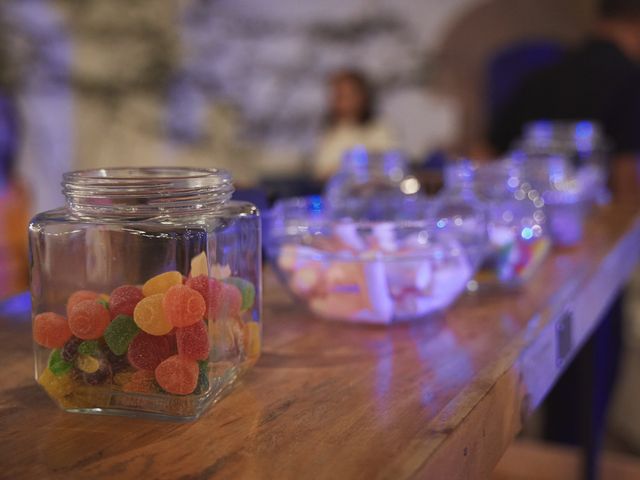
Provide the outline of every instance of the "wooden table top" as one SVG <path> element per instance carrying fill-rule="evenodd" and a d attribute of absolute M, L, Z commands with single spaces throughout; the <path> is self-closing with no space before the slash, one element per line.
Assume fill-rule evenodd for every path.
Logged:
<path fill-rule="evenodd" d="M 462 297 L 443 317 L 389 328 L 366 327 L 319 321 L 295 306 L 267 274 L 264 311 L 265 335 L 263 357 L 235 390 L 193 423 L 184 424 L 138 419 L 70 414 L 59 411 L 33 380 L 29 318 L 14 316 L 0 320 L 0 478 L 138 478 L 159 479 L 252 478 L 283 479 L 296 478 L 357 479 L 389 478 L 478 479 L 487 477 L 526 418 L 541 401 L 570 358 L 596 324 L 599 315 L 630 274 L 640 254 L 640 219 L 637 207 L 616 206 L 598 211 L 589 223 L 585 241 L 579 248 L 552 254 L 525 288 L 516 293 L 496 293 Z"/>

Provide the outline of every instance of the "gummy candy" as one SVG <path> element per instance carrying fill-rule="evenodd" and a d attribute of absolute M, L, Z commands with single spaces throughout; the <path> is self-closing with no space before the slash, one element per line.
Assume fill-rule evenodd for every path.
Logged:
<path fill-rule="evenodd" d="M 182 273 L 175 271 L 170 271 L 155 276 L 150 279 L 143 285 L 142 290 L 145 297 L 158 294 L 164 293 L 173 286 L 178 285 L 182 285 Z"/>
<path fill-rule="evenodd" d="M 250 281 L 237 277 L 231 277 L 224 280 L 226 283 L 234 285 L 240 290 L 242 299 L 240 312 L 243 312 L 249 309 L 253 306 L 255 298 L 255 289 L 254 285 Z"/>
<path fill-rule="evenodd" d="M 216 319 L 230 317 L 235 317 L 239 315 L 242 307 L 242 294 L 238 288 L 233 284 L 229 284 L 215 280 L 212 280 L 212 287 L 210 291 L 210 307 Z"/>
<path fill-rule="evenodd" d="M 72 362 L 75 358 L 78 352 L 79 345 L 84 342 L 82 339 L 73 336 L 66 342 L 61 352 L 62 358 L 68 362 Z"/>
<path fill-rule="evenodd" d="M 156 336 L 148 334 L 144 332 L 140 332 L 132 341 L 129 346 L 128 353 L 128 357 L 129 363 L 138 369 L 143 370 L 154 370 L 162 361 L 175 353 L 176 349 L 174 344 L 175 340 L 173 336 Z"/>
<path fill-rule="evenodd" d="M 208 358 L 210 348 L 210 344 L 208 332 L 204 322 L 200 321 L 190 326 L 176 329 L 176 334 L 177 346 L 179 354 L 195 360 L 204 360 Z"/>
<path fill-rule="evenodd" d="M 218 281 L 211 279 L 211 280 L 205 275 L 200 275 L 188 278 L 185 283 L 185 285 L 201 294 L 205 301 L 206 307 L 208 312 L 209 306 L 210 291 L 214 287 L 209 284 Z"/>
<path fill-rule="evenodd" d="M 35 341 L 42 346 L 49 348 L 62 348 L 72 335 L 67 320 L 62 316 L 52 312 L 47 312 L 36 315 L 33 325 L 33 336 Z"/>
<path fill-rule="evenodd" d="M 162 303 L 167 320 L 173 325 L 177 327 L 186 327 L 200 321 L 206 313 L 206 305 L 203 296 L 195 290 L 185 285 L 178 285 L 170 288 L 165 295 Z"/>
<path fill-rule="evenodd" d="M 129 368 L 129 363 L 126 355 L 117 355 L 113 353 L 110 349 L 107 349 L 106 356 L 109 363 L 111 367 L 112 372 L 115 373 L 121 372 Z"/>
<path fill-rule="evenodd" d="M 84 339 L 96 339 L 101 337 L 110 322 L 111 318 L 108 310 L 99 303 L 94 300 L 83 300 L 74 306 L 69 317 L 69 327 L 75 336 Z"/>
<path fill-rule="evenodd" d="M 67 301 L 66 311 L 67 313 L 67 317 L 70 317 L 72 311 L 75 306 L 79 303 L 86 300 L 91 300 L 95 301 L 100 299 L 100 294 L 92 291 L 84 290 L 79 290 L 70 295 Z"/>
<path fill-rule="evenodd" d="M 69 372 L 72 368 L 72 364 L 66 361 L 63 357 L 60 349 L 54 349 L 51 353 L 48 362 L 48 368 L 54 375 L 59 376 L 63 375 Z"/>
<path fill-rule="evenodd" d="M 122 315 L 132 316 L 136 305 L 144 298 L 144 296 L 141 289 L 135 286 L 129 285 L 125 285 L 118 287 L 111 292 L 109 306 L 110 313 L 112 318 Z"/>
<path fill-rule="evenodd" d="M 190 276 L 194 277 L 202 275 L 208 277 L 209 272 L 208 263 L 206 252 L 202 252 L 196 256 L 192 258 L 191 263 L 191 267 Z"/>
<path fill-rule="evenodd" d="M 145 298 L 139 302 L 136 306 L 133 314 L 136 325 L 142 330 L 147 333 L 158 336 L 167 334 L 173 327 L 166 317 L 163 307 L 163 302 L 164 294 L 156 294 Z"/>
<path fill-rule="evenodd" d="M 93 373 L 97 371 L 100 367 L 100 360 L 94 356 L 83 354 L 79 354 L 76 359 L 75 364 L 77 368 L 81 371 L 85 373 Z"/>
<path fill-rule="evenodd" d="M 180 355 L 174 355 L 164 360 L 155 370 L 155 378 L 161 388 L 170 393 L 181 395 L 186 395 L 194 392 L 198 382 L 199 372 L 199 367 L 197 362 Z"/>
<path fill-rule="evenodd" d="M 139 370 L 132 374 L 128 382 L 123 385 L 123 390 L 127 392 L 144 393 L 153 393 L 158 392 L 158 388 L 155 382 L 155 375 L 153 371 Z"/>
<path fill-rule="evenodd" d="M 107 345 L 112 352 L 117 355 L 122 355 L 126 352 L 130 342 L 138 334 L 140 330 L 131 316 L 120 314 L 114 318 L 104 332 L 104 339 Z"/>
<path fill-rule="evenodd" d="M 74 390 L 75 384 L 70 374 L 68 374 L 57 376 L 47 367 L 39 376 L 38 381 L 40 385 L 42 385 L 49 395 L 54 398 L 60 400 L 67 395 L 71 394 Z"/>
<path fill-rule="evenodd" d="M 103 383 L 109 379 L 111 375 L 111 372 L 107 364 L 101 364 L 99 368 L 93 372 L 87 372 L 83 373 L 83 378 L 84 382 L 90 385 L 98 385 Z"/>
<path fill-rule="evenodd" d="M 81 342 L 77 348 L 77 353 L 85 355 L 97 356 L 102 353 L 99 342 L 95 340 L 87 340 Z"/>
<path fill-rule="evenodd" d="M 202 394 L 209 390 L 210 386 L 208 376 L 208 368 L 209 366 L 208 361 L 198 361 L 199 370 L 198 381 L 196 389 L 194 392 L 196 394 Z"/>
<path fill-rule="evenodd" d="M 133 371 L 131 370 L 127 370 L 114 374 L 112 380 L 114 385 L 122 387 L 131 381 L 135 373 L 140 372 L 147 372 L 143 370 L 137 370 Z"/>
<path fill-rule="evenodd" d="M 249 322 L 245 324 L 244 329 L 243 335 L 244 349 L 246 355 L 251 358 L 256 358 L 260 355 L 261 345 L 261 335 L 260 324 L 256 322 Z"/>

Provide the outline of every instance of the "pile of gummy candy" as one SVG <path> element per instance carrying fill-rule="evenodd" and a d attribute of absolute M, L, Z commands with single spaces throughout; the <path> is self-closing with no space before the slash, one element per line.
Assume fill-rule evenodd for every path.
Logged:
<path fill-rule="evenodd" d="M 242 314 L 253 307 L 255 299 L 255 286 L 249 281 L 238 277 L 210 278 L 205 253 L 193 258 L 190 277 L 185 278 L 175 270 L 154 276 L 141 286 L 123 285 L 116 288 L 108 295 L 86 290 L 75 291 L 67 300 L 66 317 L 58 313 L 46 312 L 36 315 L 33 322 L 33 336 L 37 344 L 51 350 L 47 366 L 40 374 L 38 380 L 48 393 L 64 407 L 82 407 L 107 406 L 111 390 L 140 394 L 203 395 L 209 390 L 209 373 L 212 334 L 206 321 L 228 321 L 232 324 L 238 356 L 255 360 L 260 353 L 260 328 L 258 322 L 242 320 Z"/>

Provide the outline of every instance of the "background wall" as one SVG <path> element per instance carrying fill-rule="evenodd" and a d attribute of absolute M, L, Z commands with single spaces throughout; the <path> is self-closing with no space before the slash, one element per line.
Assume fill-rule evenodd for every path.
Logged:
<path fill-rule="evenodd" d="M 380 110 L 411 157 L 420 158 L 435 148 L 444 147 L 465 150 L 482 136 L 485 118 L 482 99 L 485 62 L 496 50 L 520 38 L 551 37 L 568 43 L 580 37 L 589 21 L 590 0 L 329 0 L 319 2 L 292 0 L 192 0 L 168 2 L 153 0 L 57 0 L 5 0 L 1 7 L 0 44 L 5 45 L 2 77 L 16 92 L 23 121 L 23 146 L 19 168 L 37 195 L 34 210 L 41 210 L 61 202 L 56 188 L 50 188 L 64 170 L 102 165 L 163 164 L 218 165 L 231 168 L 241 183 L 252 183 L 257 177 L 290 174 L 306 167 L 325 105 L 325 76 L 339 67 L 359 66 L 371 76 L 380 90 Z"/>

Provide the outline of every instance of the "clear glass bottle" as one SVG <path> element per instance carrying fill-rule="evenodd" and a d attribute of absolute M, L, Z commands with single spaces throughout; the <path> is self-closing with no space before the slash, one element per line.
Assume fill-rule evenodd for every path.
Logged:
<path fill-rule="evenodd" d="M 31 284 L 36 378 L 52 399 L 67 411 L 103 414 L 146 415 L 194 420 L 258 359 L 261 347 L 261 258 L 259 213 L 252 204 L 230 201 L 233 190 L 230 174 L 212 169 L 162 168 L 118 168 L 73 172 L 63 175 L 67 206 L 36 215 L 29 226 L 31 262 Z"/>
<path fill-rule="evenodd" d="M 408 173 L 409 168 L 404 157 L 397 152 L 373 153 L 360 147 L 350 150 L 345 154 L 339 171 L 328 181 L 324 194 L 330 214 L 334 218 L 349 218 L 363 220 L 379 221 L 398 218 L 397 206 L 407 198 L 416 195 L 420 189 L 419 181 Z"/>

